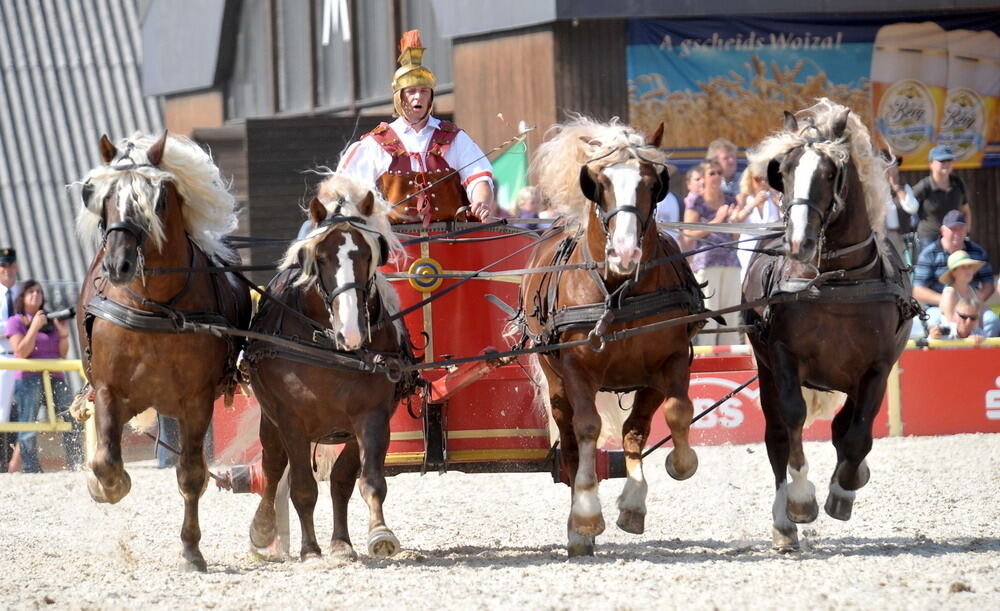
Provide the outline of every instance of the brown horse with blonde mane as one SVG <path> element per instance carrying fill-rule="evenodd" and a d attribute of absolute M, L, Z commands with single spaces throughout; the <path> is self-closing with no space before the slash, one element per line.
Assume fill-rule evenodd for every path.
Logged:
<path fill-rule="evenodd" d="M 598 336 L 703 311 L 701 292 L 686 262 L 679 255 L 660 265 L 646 263 L 680 253 L 675 242 L 658 234 L 654 218 L 655 206 L 667 194 L 669 181 L 664 154 L 659 149 L 663 126 L 648 138 L 617 122 L 603 124 L 582 118 L 550 129 L 550 139 L 540 147 L 533 168 L 543 191 L 564 216 L 547 232 L 533 254 L 529 267 L 595 264 L 596 269 L 576 269 L 526 276 L 520 287 L 527 334 L 537 346 L 593 338 L 593 343 L 540 354 L 538 360 L 547 383 L 551 413 L 559 429 L 562 461 L 571 482 L 571 510 L 568 522 L 568 555 L 593 555 L 595 537 L 604 531 L 594 458 L 602 424 L 594 401 L 598 391 L 637 391 L 632 409 L 621 430 L 628 477 L 618 501 L 618 527 L 630 533 L 644 532 L 647 488 L 641 461 L 652 418 L 662 403 L 675 447 L 666 460 L 667 473 L 680 481 L 693 475 L 699 462 L 687 438 L 694 408 L 688 395 L 691 338 L 700 324 L 681 324 L 605 344 Z"/>
<path fill-rule="evenodd" d="M 402 246 L 389 228 L 389 204 L 346 174 L 332 174 L 320 184 L 318 197 L 312 199 L 308 210 L 315 227 L 308 235 L 292 244 L 283 259 L 282 270 L 267 287 L 275 299 L 264 299 L 250 327 L 254 332 L 302 339 L 304 348 L 321 349 L 315 356 L 254 340 L 248 344 L 245 361 L 251 383 L 261 407 L 260 435 L 266 486 L 250 529 L 251 545 L 262 551 L 272 543 L 276 534 L 274 500 L 281 475 L 289 464 L 291 495 L 301 526 L 301 559 L 320 556 L 312 518 L 318 494 L 310 454 L 313 443 L 345 444 L 329 474 L 334 520 L 331 554 L 348 561 L 357 558 L 348 531 L 347 508 L 356 480 L 370 513 L 367 548 L 371 556 L 391 556 L 400 549 L 399 541 L 385 523 L 382 507 L 387 492 L 384 464 L 389 442 L 389 422 L 399 400 L 414 381 L 413 377 L 363 370 L 351 365 L 371 364 L 397 357 L 411 358 L 408 335 L 401 319 L 391 323 L 389 317 L 399 311 L 398 297 L 377 267 L 402 255 Z"/>
<path fill-rule="evenodd" d="M 773 545 L 780 550 L 796 549 L 799 543 L 796 523 L 810 523 L 818 517 L 818 505 L 802 443 L 802 429 L 817 417 L 832 417 L 832 441 L 838 455 L 825 506 L 826 513 L 837 520 L 850 519 L 856 493 L 871 477 L 866 458 L 873 444 L 872 428 L 886 390 L 888 375 L 906 345 L 913 315 L 919 311 L 900 258 L 884 235 L 885 206 L 890 200 L 886 161 L 873 152 L 869 132 L 856 113 L 825 98 L 794 115 L 785 112 L 785 128 L 763 141 L 751 152 L 751 162 L 767 164 L 769 183 L 783 193 L 786 235 L 769 243 L 750 260 L 743 288 L 746 302 L 768 298 L 775 302 L 744 312 L 759 371 L 761 405 L 766 422 L 765 439 L 776 487 L 773 509 Z"/>
<path fill-rule="evenodd" d="M 117 503 L 130 491 L 131 480 L 122 463 L 121 437 L 124 424 L 150 407 L 179 421 L 181 436 L 180 458 L 175 472 L 185 507 L 181 536 L 184 558 L 190 568 L 204 571 L 208 568 L 199 547 L 201 535 L 197 507 L 209 477 L 202 448 L 217 396 L 231 391 L 235 382 L 235 362 L 242 343 L 224 336 L 191 332 L 191 324 L 201 323 L 247 329 L 251 306 L 248 290 L 226 274 L 193 272 L 189 269 L 238 262 L 238 257 L 225 246 L 221 238 L 236 227 L 235 203 L 210 156 L 191 141 L 165 134 L 159 139 L 136 135 L 115 145 L 105 136 L 100 139 L 100 153 L 104 164 L 88 172 L 83 184 L 84 206 L 77 218 L 80 237 L 100 243 L 85 280 L 77 306 L 81 354 L 94 396 L 98 440 L 87 488 L 97 502 Z M 188 268 L 188 272 L 156 274 L 153 268 Z"/>

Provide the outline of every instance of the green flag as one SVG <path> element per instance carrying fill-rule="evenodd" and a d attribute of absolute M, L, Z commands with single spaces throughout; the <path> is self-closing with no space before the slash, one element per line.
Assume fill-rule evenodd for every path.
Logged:
<path fill-rule="evenodd" d="M 518 142 L 513 145 L 493 162 L 493 171 L 497 189 L 497 202 L 500 207 L 510 213 L 516 214 L 517 195 L 521 188 L 527 186 L 527 148 L 525 142 Z"/>

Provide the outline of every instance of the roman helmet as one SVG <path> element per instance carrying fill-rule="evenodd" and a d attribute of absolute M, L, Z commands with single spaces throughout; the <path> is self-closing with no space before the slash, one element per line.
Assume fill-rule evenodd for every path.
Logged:
<path fill-rule="evenodd" d="M 436 78 L 432 72 L 422 64 L 422 59 L 425 49 L 421 43 L 419 30 L 410 30 L 404 34 L 400 41 L 400 48 L 401 52 L 398 59 L 399 66 L 394 75 L 392 83 L 394 111 L 397 116 L 403 116 L 402 95 L 402 90 L 407 87 L 418 86 L 427 86 L 433 91 L 436 85 Z M 433 107 L 433 92 L 428 109 L 429 114 Z"/>

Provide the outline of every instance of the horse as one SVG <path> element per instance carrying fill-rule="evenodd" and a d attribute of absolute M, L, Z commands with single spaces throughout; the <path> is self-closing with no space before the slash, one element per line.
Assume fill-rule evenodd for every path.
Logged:
<path fill-rule="evenodd" d="M 386 557 L 399 552 L 399 540 L 386 524 L 382 509 L 386 494 L 384 464 L 389 442 L 389 421 L 397 404 L 415 378 L 330 365 L 332 355 L 376 356 L 412 357 L 406 329 L 400 318 L 390 323 L 388 317 L 399 310 L 398 297 L 378 267 L 402 255 L 402 247 L 389 227 L 390 206 L 378 195 L 345 174 L 332 173 L 319 185 L 318 194 L 307 207 L 315 229 L 289 247 L 280 266 L 282 270 L 268 285 L 269 298 L 264 299 L 250 326 L 253 332 L 303 339 L 306 346 L 327 351 L 317 357 L 252 339 L 248 344 L 245 360 L 251 385 L 261 407 L 260 434 L 263 467 L 267 484 L 250 529 L 250 542 L 262 555 L 275 538 L 274 494 L 287 464 L 290 472 L 290 495 L 301 522 L 301 560 L 321 556 L 312 520 L 318 491 L 310 461 L 310 443 L 344 443 L 344 447 L 333 465 L 329 480 L 335 521 L 330 550 L 334 557 L 351 561 L 357 558 L 348 533 L 347 508 L 356 480 L 370 511 L 367 547 L 371 556 Z"/>
<path fill-rule="evenodd" d="M 913 315 L 918 311 L 900 257 L 884 238 L 884 203 L 890 201 L 885 160 L 873 153 L 869 132 L 857 115 L 845 107 L 824 98 L 796 115 L 786 112 L 783 130 L 762 141 L 750 154 L 751 160 L 766 163 L 770 185 L 783 193 L 785 235 L 764 243 L 751 259 L 743 286 L 744 302 L 773 298 L 775 302 L 743 312 L 758 368 L 761 404 L 766 421 L 765 442 L 775 479 L 776 492 L 773 508 L 773 545 L 779 552 L 798 549 L 797 523 L 810 523 L 819 516 L 814 485 L 808 480 L 808 464 L 802 448 L 802 429 L 818 416 L 830 417 L 842 401 L 843 406 L 832 419 L 832 441 L 838 454 L 825 505 L 825 513 L 838 520 L 850 519 L 856 492 L 868 482 L 871 473 L 865 459 L 872 446 L 872 427 L 883 398 L 889 373 L 905 347 Z"/>
<path fill-rule="evenodd" d="M 645 528 L 647 484 L 643 476 L 642 452 L 648 438 L 651 419 L 662 403 L 675 447 L 666 460 L 666 471 L 674 478 L 681 481 L 694 475 L 699 461 L 687 438 L 694 408 L 688 394 L 692 337 L 703 323 L 680 324 L 606 343 L 601 334 L 624 330 L 704 311 L 703 299 L 697 282 L 673 239 L 659 236 L 653 216 L 656 204 L 667 194 L 670 181 L 664 154 L 659 148 L 664 126 L 647 137 L 614 120 L 606 124 L 579 117 L 551 129 L 533 164 L 539 186 L 563 216 L 543 235 L 532 253 L 528 267 L 577 266 L 560 272 L 525 275 L 521 285 L 522 331 L 537 347 L 591 338 L 589 344 L 540 353 L 537 361 L 548 387 L 548 403 L 559 432 L 560 456 L 571 483 L 571 509 L 568 521 L 568 556 L 594 555 L 595 537 L 606 529 L 599 499 L 594 459 L 602 422 L 594 403 L 597 391 L 638 391 L 621 431 L 628 478 L 618 499 L 618 528 L 639 535 Z M 672 256 L 664 265 L 645 265 L 654 259 Z M 604 272 L 579 268 L 589 262 Z M 562 314 L 582 310 L 583 314 L 567 318 Z"/>
<path fill-rule="evenodd" d="M 88 489 L 94 501 L 116 503 L 129 493 L 132 484 L 121 458 L 121 434 L 127 420 L 151 407 L 180 421 L 181 445 L 176 475 L 185 506 L 181 537 L 187 567 L 205 572 L 208 568 L 199 547 L 201 535 L 198 516 L 198 501 L 206 487 L 208 475 L 203 449 L 204 438 L 212 417 L 214 400 L 224 393 L 231 393 L 236 381 L 236 361 L 242 342 L 232 337 L 190 332 L 190 324 L 201 323 L 247 329 L 251 308 L 249 290 L 227 274 L 197 272 L 192 269 L 236 263 L 240 258 L 224 244 L 223 237 L 237 227 L 235 202 L 211 157 L 190 140 L 165 133 L 159 138 L 137 134 L 114 145 L 105 134 L 98 144 L 103 164 L 89 171 L 83 182 L 83 207 L 76 218 L 80 238 L 100 244 L 85 278 L 77 304 L 80 350 L 95 404 L 97 447 L 89 466 Z M 150 268 L 186 268 L 187 272 L 158 274 Z"/>

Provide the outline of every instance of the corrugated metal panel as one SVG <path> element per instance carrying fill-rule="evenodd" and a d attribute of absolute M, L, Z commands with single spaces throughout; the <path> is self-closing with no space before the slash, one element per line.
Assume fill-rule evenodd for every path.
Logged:
<path fill-rule="evenodd" d="M 21 279 L 33 277 L 56 289 L 49 294 L 50 300 L 72 299 L 94 253 L 91 245 L 81 245 L 73 232 L 78 203 L 75 191 L 65 189 L 99 162 L 96 143 L 103 132 L 116 140 L 135 131 L 157 132 L 163 129 L 158 99 L 142 96 L 139 82 L 140 34 L 137 0 L 43 0 L 32 2 L 0 2 L 0 244 L 18 249 Z"/>
<path fill-rule="evenodd" d="M 556 97 L 558 120 L 566 120 L 566 111 L 576 112 L 604 121 L 616 116 L 627 122 L 627 72 L 625 50 L 626 22 L 622 20 L 561 22 L 554 25 L 555 41 Z"/>

